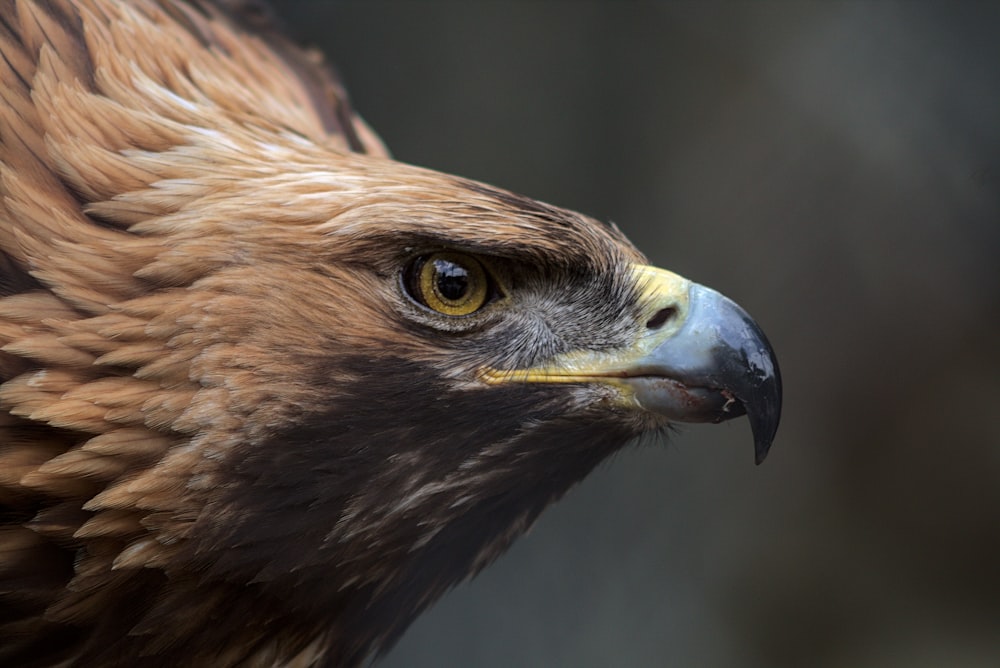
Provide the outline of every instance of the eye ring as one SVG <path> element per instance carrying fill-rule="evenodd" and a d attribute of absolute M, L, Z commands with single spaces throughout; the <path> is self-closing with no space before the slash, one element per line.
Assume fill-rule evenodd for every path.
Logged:
<path fill-rule="evenodd" d="M 485 268 L 476 258 L 462 253 L 452 252 L 436 252 L 416 259 L 407 269 L 405 284 L 411 297 L 421 304 L 441 314 L 454 317 L 466 316 L 476 312 L 488 302 L 491 295 L 491 281 Z"/>

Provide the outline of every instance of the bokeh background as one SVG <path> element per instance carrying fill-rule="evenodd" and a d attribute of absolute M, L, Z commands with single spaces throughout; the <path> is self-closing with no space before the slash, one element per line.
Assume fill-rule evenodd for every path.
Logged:
<path fill-rule="evenodd" d="M 786 400 L 782 427 L 767 463 L 755 468 L 747 423 L 683 429 L 671 442 L 623 451 L 543 516 L 532 532 L 475 581 L 459 587 L 416 623 L 381 665 L 386 668 L 551 666 L 900 667 L 992 667 L 1000 665 L 1000 3 L 992 2 L 418 2 L 282 0 L 277 7 L 297 37 L 324 50 L 343 74 L 357 107 L 401 160 L 476 178 L 618 223 L 655 263 L 717 288 L 745 306 L 766 330 L 782 362 Z"/>

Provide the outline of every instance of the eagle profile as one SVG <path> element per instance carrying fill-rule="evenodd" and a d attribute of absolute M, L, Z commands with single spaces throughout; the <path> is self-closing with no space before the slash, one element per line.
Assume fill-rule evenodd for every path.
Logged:
<path fill-rule="evenodd" d="M 780 381 L 774 355 L 758 327 L 737 305 L 715 292 L 647 264 L 615 227 L 487 185 L 395 162 L 352 110 L 331 71 L 250 15 L 213 3 L 170 0 L 0 0 L 0 666 L 356 666 L 389 647 L 415 617 L 451 586 L 484 568 L 573 484 L 634 437 L 678 421 L 715 421 L 748 414 L 760 462 L 774 437 L 780 410 Z"/>

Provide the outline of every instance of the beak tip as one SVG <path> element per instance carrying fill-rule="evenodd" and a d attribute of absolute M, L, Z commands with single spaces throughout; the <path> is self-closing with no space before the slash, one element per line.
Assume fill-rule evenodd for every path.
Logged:
<path fill-rule="evenodd" d="M 765 401 L 759 401 L 758 405 L 752 407 L 747 413 L 751 423 L 751 429 L 754 437 L 755 457 L 755 462 L 758 466 L 764 461 L 772 445 L 777 432 L 780 419 L 781 396 L 780 383 L 776 376 L 770 387 Z"/>
<path fill-rule="evenodd" d="M 755 442 L 755 465 L 759 465 L 763 463 L 766 458 L 771 445 L 771 441 L 760 440 Z"/>

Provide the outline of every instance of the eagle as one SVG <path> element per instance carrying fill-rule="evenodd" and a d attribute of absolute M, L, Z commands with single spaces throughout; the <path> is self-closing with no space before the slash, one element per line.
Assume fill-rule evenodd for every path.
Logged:
<path fill-rule="evenodd" d="M 615 226 L 491 186 L 395 161 L 355 112 L 334 70 L 272 25 L 257 3 L 162 0 L 0 0 L 0 666 L 358 666 L 380 655 L 437 597 L 491 563 L 573 484 L 637 436 L 665 431 L 676 422 L 715 422 L 746 414 L 760 463 L 777 430 L 782 391 L 775 355 L 758 325 L 729 298 L 648 262 Z"/>

